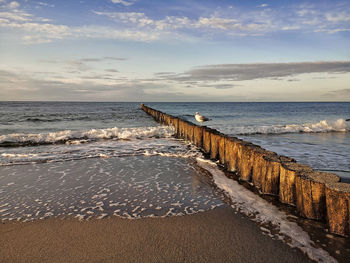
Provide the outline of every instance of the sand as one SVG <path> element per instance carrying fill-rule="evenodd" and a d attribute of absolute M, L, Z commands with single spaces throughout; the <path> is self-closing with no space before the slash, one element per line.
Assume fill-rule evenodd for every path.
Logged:
<path fill-rule="evenodd" d="M 54 219 L 42 220 L 24 223 L 16 222 L 7 222 L 0 225 L 0 262 L 311 262 L 301 251 L 292 248 L 280 241 L 274 240 L 263 234 L 258 225 L 236 213 L 228 205 L 213 210 L 192 215 L 163 218 L 150 218 L 134 220 L 123 219 L 115 217 L 99 220 L 79 221 L 75 219 Z"/>

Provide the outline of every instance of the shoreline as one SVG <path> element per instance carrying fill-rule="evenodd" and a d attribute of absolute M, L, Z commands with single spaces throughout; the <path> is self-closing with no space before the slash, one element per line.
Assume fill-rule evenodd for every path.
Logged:
<path fill-rule="evenodd" d="M 195 262 L 280 262 L 283 257 L 283 262 L 313 262 L 298 249 L 292 248 L 281 241 L 275 240 L 263 232 L 258 225 L 233 210 L 230 206 L 225 205 L 222 207 L 191 215 L 160 218 L 149 218 L 134 220 L 115 218 L 110 218 L 99 220 L 80 221 L 72 219 L 50 219 L 23 223 L 19 222 L 7 222 L 0 225 L 0 262 L 75 262 L 79 261 L 92 262 Z"/>

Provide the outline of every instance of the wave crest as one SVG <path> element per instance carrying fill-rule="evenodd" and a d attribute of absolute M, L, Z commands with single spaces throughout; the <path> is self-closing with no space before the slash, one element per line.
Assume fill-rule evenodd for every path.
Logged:
<path fill-rule="evenodd" d="M 157 127 L 149 127 L 127 128 L 117 128 L 95 129 L 80 131 L 65 130 L 56 132 L 32 134 L 9 134 L 0 136 L 0 147 L 32 146 L 39 145 L 64 143 L 69 144 L 76 144 L 85 143 L 98 140 L 107 139 L 140 139 L 156 137 L 157 138 L 165 138 L 173 135 L 173 130 L 171 127 L 159 126 Z"/>
<path fill-rule="evenodd" d="M 350 129 L 350 127 L 344 119 L 339 119 L 335 121 L 323 120 L 319 122 L 315 123 L 298 124 L 284 125 L 261 126 L 255 127 L 240 127 L 236 128 L 236 134 L 240 135 L 263 134 L 274 134 L 297 133 L 315 133 L 338 132 L 348 132 Z"/>

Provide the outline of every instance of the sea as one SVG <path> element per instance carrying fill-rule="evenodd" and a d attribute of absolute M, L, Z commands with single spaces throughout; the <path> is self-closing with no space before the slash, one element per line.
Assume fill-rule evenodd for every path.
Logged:
<path fill-rule="evenodd" d="M 150 103 L 146 105 L 172 115 L 180 117 L 195 123 L 193 115 L 196 111 L 212 120 L 203 124 L 209 127 L 214 128 L 225 134 L 237 137 L 255 144 L 279 154 L 295 158 L 298 162 L 309 165 L 316 170 L 337 173 L 343 181 L 350 182 L 350 102 L 289 102 L 231 103 Z"/>
<path fill-rule="evenodd" d="M 52 218 L 77 218 L 81 220 L 100 219 L 113 216 L 131 219 L 155 217 L 181 216 L 211 210 L 228 204 L 236 211 L 263 225 L 261 229 L 272 237 L 290 241 L 289 245 L 300 248 L 311 258 L 321 262 L 335 262 L 333 258 L 321 248 L 326 244 L 316 244 L 298 224 L 292 215 L 288 215 L 235 181 L 226 177 L 215 162 L 205 159 L 200 149 L 183 140 L 174 138 L 174 129 L 157 123 L 140 108 L 140 103 L 98 102 L 0 102 L 0 220 L 22 222 Z M 144 103 L 150 107 L 195 123 L 194 115 L 196 111 L 212 120 L 203 124 L 229 135 L 235 136 L 282 155 L 295 158 L 298 162 L 310 165 L 316 170 L 333 172 L 341 176 L 342 181 L 350 183 L 350 120 L 350 102 L 256 103 Z M 277 228 L 269 232 L 267 225 Z"/>

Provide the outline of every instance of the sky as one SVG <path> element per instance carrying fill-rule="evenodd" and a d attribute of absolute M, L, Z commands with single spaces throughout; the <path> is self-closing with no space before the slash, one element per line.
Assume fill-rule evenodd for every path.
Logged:
<path fill-rule="evenodd" d="M 325 0 L 300 1 L 296 0 L 210 0 L 64 0 L 18 1 L 0 0 L 0 101 L 135 101 L 139 102 L 162 101 L 350 101 L 350 0 Z"/>

